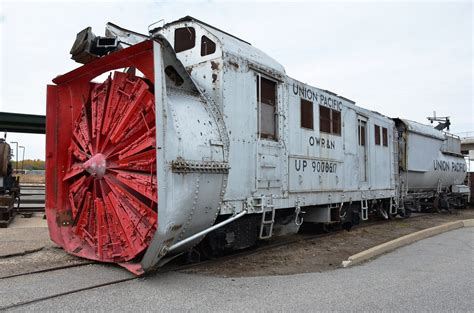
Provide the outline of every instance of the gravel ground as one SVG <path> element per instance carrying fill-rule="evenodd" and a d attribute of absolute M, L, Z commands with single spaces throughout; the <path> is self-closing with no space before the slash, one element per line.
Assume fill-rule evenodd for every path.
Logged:
<path fill-rule="evenodd" d="M 8 228 L 0 228 L 0 278 L 21 273 L 46 269 L 55 267 L 88 262 L 88 261 L 65 253 L 62 249 L 60 249 L 50 240 L 46 220 L 42 218 L 44 214 L 36 214 L 31 218 L 22 218 L 19 214 Z"/>
<path fill-rule="evenodd" d="M 196 273 L 215 276 L 228 277 L 262 276 L 273 275 L 282 275 L 333 270 L 342 266 L 341 262 L 352 255 L 377 245 L 400 237 L 407 234 L 455 220 L 474 218 L 474 208 L 473 209 L 459 210 L 457 214 L 427 214 L 416 218 L 398 219 L 384 223 L 351 230 L 338 232 L 326 237 L 303 241 L 266 250 L 253 254 L 224 261 L 218 261 L 204 264 L 184 271 L 190 273 Z"/>

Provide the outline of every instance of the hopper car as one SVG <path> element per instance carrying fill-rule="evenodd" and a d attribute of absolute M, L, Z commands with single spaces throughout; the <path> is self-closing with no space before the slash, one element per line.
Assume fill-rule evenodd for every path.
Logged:
<path fill-rule="evenodd" d="M 302 224 L 337 224 L 347 229 L 375 215 L 385 218 L 409 215 L 410 211 L 437 208 L 463 207 L 466 196 L 464 183 L 466 165 L 459 149 L 459 138 L 409 120 L 391 118 L 356 105 L 353 101 L 330 91 L 311 86 L 286 75 L 284 67 L 265 53 L 243 40 L 189 16 L 151 29 L 146 36 L 109 23 L 104 36 L 96 36 L 89 27 L 79 33 L 71 51 L 72 59 L 84 65 L 55 79 L 47 88 L 46 163 L 46 213 L 51 239 L 70 253 L 96 261 L 117 263 L 138 275 L 157 267 L 198 245 L 206 254 L 215 255 L 226 251 L 246 248 L 273 236 L 296 233 Z"/>

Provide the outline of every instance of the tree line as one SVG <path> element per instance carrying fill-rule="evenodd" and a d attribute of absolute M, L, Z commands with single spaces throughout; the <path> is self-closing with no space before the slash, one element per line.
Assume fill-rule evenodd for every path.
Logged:
<path fill-rule="evenodd" d="M 22 164 L 23 162 L 23 169 L 26 170 L 44 170 L 45 168 L 45 161 L 38 159 L 25 159 L 22 163 L 22 161 L 18 161 L 18 168 L 19 170 L 22 169 Z M 13 160 L 11 161 L 13 169 L 16 169 L 16 161 Z"/>

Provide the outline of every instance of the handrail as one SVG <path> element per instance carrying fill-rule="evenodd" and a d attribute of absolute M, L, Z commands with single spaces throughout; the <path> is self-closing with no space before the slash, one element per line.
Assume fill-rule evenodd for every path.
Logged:
<path fill-rule="evenodd" d="M 244 210 L 239 213 L 229 218 L 224 221 L 214 225 L 185 239 L 174 244 L 168 248 L 167 247 L 167 252 L 170 252 L 177 249 L 190 242 L 217 229 L 226 225 L 242 217 L 248 213 L 248 210 Z"/>

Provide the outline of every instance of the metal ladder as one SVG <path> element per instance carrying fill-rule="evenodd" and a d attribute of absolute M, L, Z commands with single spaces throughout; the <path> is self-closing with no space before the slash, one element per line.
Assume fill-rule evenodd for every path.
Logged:
<path fill-rule="evenodd" d="M 389 214 L 393 215 L 397 214 L 400 203 L 399 201 L 403 199 L 403 193 L 400 189 L 401 184 L 400 183 L 399 160 L 399 150 L 398 131 L 396 128 L 393 133 L 393 152 L 392 156 L 393 158 L 392 162 L 393 170 L 393 177 L 395 194 L 394 198 L 390 198 L 390 203 Z"/>
<path fill-rule="evenodd" d="M 268 196 L 263 195 L 258 198 L 254 198 L 254 206 L 258 211 L 262 213 L 262 217 L 261 222 L 259 236 L 260 239 L 268 239 L 272 237 L 273 227 L 275 219 L 275 209 L 273 195 Z"/>

